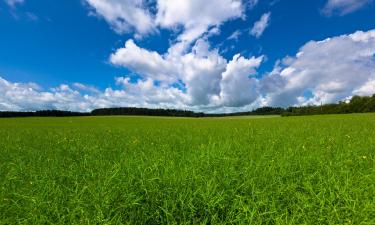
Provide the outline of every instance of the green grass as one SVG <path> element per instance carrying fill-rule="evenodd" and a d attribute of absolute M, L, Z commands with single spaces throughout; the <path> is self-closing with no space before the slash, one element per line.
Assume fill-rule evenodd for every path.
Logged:
<path fill-rule="evenodd" d="M 195 119 L 124 117 L 42 118 L 0 119 L 0 224 L 375 224 L 375 114 L 359 114 L 355 115 L 343 115 L 281 118 Z"/>

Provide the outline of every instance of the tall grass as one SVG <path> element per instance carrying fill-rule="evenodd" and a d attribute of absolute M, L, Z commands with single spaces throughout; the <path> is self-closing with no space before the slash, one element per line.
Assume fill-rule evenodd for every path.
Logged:
<path fill-rule="evenodd" d="M 374 168 L 375 146 L 375 114 L 284 118 L 233 119 L 194 119 L 122 117 L 0 119 L 0 224 L 375 224 L 375 172 Z"/>

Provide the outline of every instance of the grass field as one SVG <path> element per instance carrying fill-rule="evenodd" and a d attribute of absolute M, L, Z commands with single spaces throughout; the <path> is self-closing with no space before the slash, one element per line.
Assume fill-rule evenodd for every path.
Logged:
<path fill-rule="evenodd" d="M 278 118 L 198 119 L 123 117 L 43 118 L 0 119 L 0 224 L 244 224 L 375 224 L 375 114 Z"/>

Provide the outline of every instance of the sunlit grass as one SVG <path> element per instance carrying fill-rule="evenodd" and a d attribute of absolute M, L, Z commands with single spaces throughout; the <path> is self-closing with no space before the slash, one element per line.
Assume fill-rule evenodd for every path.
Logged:
<path fill-rule="evenodd" d="M 375 174 L 374 167 L 375 145 L 375 113 L 353 115 L 301 117 L 285 118 L 194 119 L 123 117 L 0 119 L 0 224 L 229 224 L 375 224 Z"/>

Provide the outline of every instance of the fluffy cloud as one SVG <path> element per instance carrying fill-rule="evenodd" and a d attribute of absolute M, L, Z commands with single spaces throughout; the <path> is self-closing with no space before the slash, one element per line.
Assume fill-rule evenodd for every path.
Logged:
<path fill-rule="evenodd" d="M 128 40 L 123 48 L 118 49 L 115 53 L 110 56 L 110 62 L 115 65 L 120 66 L 126 67 L 140 75 L 146 75 L 154 79 L 163 80 L 173 80 L 174 78 L 173 76 L 175 69 L 173 65 L 163 58 L 159 53 L 146 50 L 139 47 L 135 44 L 133 40 Z"/>
<path fill-rule="evenodd" d="M 112 27 L 115 31 L 119 33 L 123 33 L 131 31 L 134 29 L 139 34 L 145 34 L 151 32 L 154 28 L 153 19 L 151 14 L 147 9 L 145 1 L 141 0 L 86 0 L 86 1 L 92 9 L 94 14 L 98 15 L 104 18 Z"/>
<path fill-rule="evenodd" d="M 42 91 L 38 85 L 31 83 L 12 83 L 5 80 L 0 77 L 0 110 L 14 110 L 18 111 L 27 110 L 50 109 L 64 109 L 75 110 L 80 111 L 85 110 L 86 107 L 89 108 L 84 98 L 78 92 L 71 89 L 66 85 L 61 85 L 57 88 L 53 88 L 50 92 Z"/>
<path fill-rule="evenodd" d="M 169 58 L 174 63 L 182 63 L 177 67 L 179 72 L 178 77 L 186 86 L 188 95 L 190 96 L 190 105 L 206 105 L 210 103 L 212 97 L 220 93 L 220 88 L 221 74 L 224 72 L 226 64 L 226 60 L 218 54 L 217 50 L 209 50 L 210 47 L 208 43 L 202 40 L 199 40 L 193 48 L 192 52 L 181 56 L 177 58 Z"/>
<path fill-rule="evenodd" d="M 216 101 L 218 101 L 220 106 L 235 107 L 239 107 L 247 105 L 253 103 L 258 97 L 258 80 L 254 78 L 251 78 L 248 76 L 257 74 L 256 70 L 260 65 L 264 57 L 253 58 L 247 59 L 238 54 L 233 57 L 233 59 L 227 64 L 225 72 L 222 74 L 221 89 L 220 94 Z"/>
<path fill-rule="evenodd" d="M 271 13 L 269 12 L 262 15 L 259 21 L 255 22 L 254 26 L 253 27 L 250 31 L 250 34 L 258 38 L 262 35 L 266 28 L 268 27 L 271 15 Z"/>
<path fill-rule="evenodd" d="M 104 18 L 117 32 L 122 33 L 132 31 L 134 28 L 138 35 L 143 35 L 153 31 L 158 27 L 163 28 L 177 30 L 181 27 L 182 31 L 178 38 L 179 41 L 185 41 L 190 43 L 200 37 L 212 27 L 221 25 L 225 21 L 243 16 L 244 6 L 241 0 L 208 0 L 204 1 L 198 0 L 187 0 L 183 1 L 167 0 L 157 0 L 153 1 L 141 0 L 86 0 L 94 13 Z M 257 3 L 252 1 L 253 5 Z"/>
<path fill-rule="evenodd" d="M 374 1 L 372 0 L 328 0 L 322 11 L 325 15 L 330 16 L 335 14 L 342 15 L 340 16 L 345 15 L 353 12 L 359 9 L 372 2 Z"/>
<path fill-rule="evenodd" d="M 282 106 L 311 104 L 330 103 L 345 99 L 354 95 L 369 95 L 375 93 L 375 29 L 367 32 L 357 32 L 353 34 L 340 36 L 320 41 L 312 41 L 303 46 L 295 57 L 287 57 L 283 60 L 282 64 L 275 67 L 274 71 L 262 80 L 262 90 L 268 105 L 278 105 Z"/>
<path fill-rule="evenodd" d="M 204 1 L 198 0 L 177 1 L 173 0 L 157 0 L 157 7 L 158 11 L 156 17 L 156 23 L 162 27 L 167 28 L 175 28 L 181 25 L 184 29 L 183 33 L 179 36 L 178 40 L 191 42 L 199 37 L 208 30 L 209 27 L 221 25 L 219 24 L 230 19 L 242 17 L 244 8 L 241 0 L 208 0 Z"/>
<path fill-rule="evenodd" d="M 161 86 L 155 85 L 154 80 L 150 79 L 140 80 L 135 83 L 130 82 L 130 78 L 120 77 L 116 79 L 116 83 L 125 89 L 122 91 L 117 91 L 120 97 L 128 99 L 126 100 L 132 102 L 133 106 L 151 107 L 178 108 L 183 108 L 187 102 L 186 95 L 179 89 L 174 87 L 166 86 Z M 112 91 L 109 92 L 113 92 L 112 89 L 106 89 Z"/>
<path fill-rule="evenodd" d="M 113 107 L 118 106 L 147 107 L 154 108 L 158 107 L 173 108 L 182 108 L 185 101 L 183 92 L 177 88 L 171 87 L 160 87 L 154 84 L 153 80 L 149 79 L 145 80 L 140 80 L 134 83 L 130 82 L 129 78 L 116 78 L 116 83 L 122 87 L 117 89 L 108 88 L 103 91 L 100 91 L 92 87 L 76 83 L 71 86 L 63 84 L 58 87 L 47 90 L 42 90 L 37 84 L 29 83 L 12 83 L 0 77 L 0 111 L 29 111 L 49 109 L 53 109 L 77 111 L 89 111 L 96 108 Z M 90 92 L 83 95 L 82 90 Z"/>
<path fill-rule="evenodd" d="M 162 85 L 172 85 L 180 81 L 184 84 L 188 101 L 186 102 L 191 106 L 197 105 L 201 106 L 214 105 L 212 106 L 227 105 L 239 105 L 245 102 L 251 101 L 251 99 L 244 101 L 244 98 L 252 95 L 252 86 L 244 87 L 252 82 L 248 76 L 255 73 L 254 68 L 259 67 L 263 57 L 246 59 L 237 54 L 230 63 L 220 55 L 216 49 L 212 49 L 206 40 L 200 38 L 195 44 L 190 52 L 181 54 L 181 52 L 174 50 L 176 46 L 172 46 L 167 53 L 163 55 L 140 48 L 131 40 L 126 43 L 125 48 L 118 49 L 111 57 L 112 64 L 123 66 L 130 69 L 145 78 L 150 78 L 160 81 Z M 232 103 L 230 99 L 234 99 L 237 103 Z"/>

